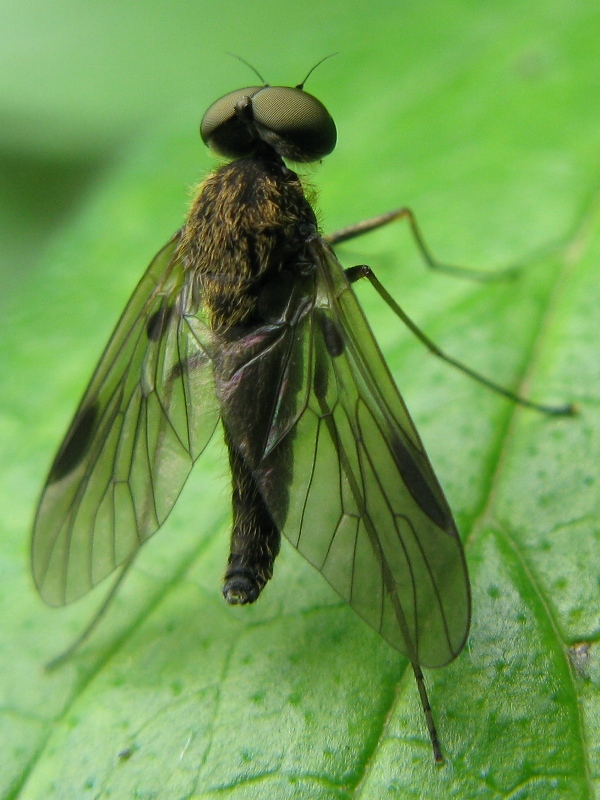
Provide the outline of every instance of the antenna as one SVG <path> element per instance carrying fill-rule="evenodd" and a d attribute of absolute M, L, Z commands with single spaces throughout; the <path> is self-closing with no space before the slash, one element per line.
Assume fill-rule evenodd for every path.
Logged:
<path fill-rule="evenodd" d="M 268 85 L 265 80 L 255 67 L 243 58 L 233 53 L 226 53 L 236 59 L 245 65 L 251 70 L 255 73 L 262 83 L 266 86 Z"/>
<path fill-rule="evenodd" d="M 324 57 L 319 61 L 311 68 L 306 76 L 302 82 L 295 87 L 296 88 L 302 90 L 307 80 L 314 70 L 326 60 L 339 54 L 337 53 L 330 54 Z"/>

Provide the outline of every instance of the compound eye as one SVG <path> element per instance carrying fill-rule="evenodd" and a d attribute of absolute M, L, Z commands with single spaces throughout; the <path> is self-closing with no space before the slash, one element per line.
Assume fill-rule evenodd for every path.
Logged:
<path fill-rule="evenodd" d="M 252 106 L 255 123 L 260 133 L 261 138 L 271 144 L 280 155 L 296 161 L 305 162 L 316 161 L 332 152 L 338 139 L 335 124 L 324 105 L 316 98 L 300 88 L 279 87 L 264 87 L 252 97 Z"/>
<path fill-rule="evenodd" d="M 259 86 L 253 86 L 231 92 L 215 101 L 205 113 L 200 126 L 200 131 L 203 142 L 217 153 L 225 157 L 238 158 L 249 154 L 253 151 L 255 144 L 255 139 L 247 125 L 242 122 L 236 112 L 236 105 L 245 98 L 251 98 L 265 87 Z"/>

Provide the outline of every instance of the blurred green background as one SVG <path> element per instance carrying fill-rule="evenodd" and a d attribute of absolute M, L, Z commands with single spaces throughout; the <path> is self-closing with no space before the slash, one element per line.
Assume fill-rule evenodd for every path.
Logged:
<path fill-rule="evenodd" d="M 432 0 L 428 2 L 220 2 L 55 2 L 0 2 L 0 455 L 0 742 L 0 798 L 374 798 L 434 797 L 563 800 L 597 797 L 600 768 L 600 665 L 596 654 L 600 623 L 600 466 L 599 274 L 600 98 L 598 87 L 600 8 L 583 0 Z M 193 187 L 213 163 L 197 135 L 204 109 L 218 96 L 255 80 L 228 52 L 247 58 L 272 83 L 295 84 L 326 54 L 339 52 L 313 73 L 306 87 L 326 104 L 338 125 L 339 147 L 308 175 L 319 191 L 319 214 L 327 231 L 407 203 L 414 209 L 431 249 L 446 262 L 491 269 L 522 266 L 518 281 L 482 285 L 426 273 L 407 232 L 395 226 L 339 248 L 343 264 L 369 263 L 410 315 L 447 351 L 506 385 L 546 402 L 579 401 L 582 413 L 574 420 L 549 420 L 512 406 L 426 355 L 366 287 L 356 289 L 413 414 L 463 535 L 473 585 L 474 619 L 468 645 L 453 665 L 426 675 L 447 764 L 436 771 L 412 677 L 403 660 L 354 616 L 292 548 L 283 547 L 274 578 L 259 605 L 231 610 L 220 599 L 220 578 L 226 558 L 229 511 L 226 462 L 218 445 L 203 456 L 165 529 L 148 543 L 109 615 L 76 659 L 48 677 L 40 666 L 69 643 L 101 601 L 105 587 L 66 610 L 47 610 L 34 592 L 27 565 L 30 523 L 47 466 L 118 315 L 149 260 L 181 223 Z"/>
<path fill-rule="evenodd" d="M 2 262 L 3 279 L 12 282 L 33 266 L 48 236 L 77 210 L 77 206 L 127 145 L 187 106 L 191 123 L 196 124 L 205 107 L 217 94 L 254 77 L 226 54 L 232 51 L 257 62 L 258 68 L 273 72 L 273 80 L 298 81 L 315 61 L 336 47 L 339 10 L 326 4 L 298 5 L 289 29 L 282 25 L 281 5 L 272 1 L 246 7 L 239 3 L 177 2 L 84 2 L 73 0 L 46 3 L 6 1 L 0 5 L 0 239 L 3 243 Z M 282 65 L 281 54 L 293 51 L 295 57 Z"/>
<path fill-rule="evenodd" d="M 232 0 L 217 4 L 202 1 L 127 3 L 67 0 L 44 3 L 3 1 L 0 7 L 0 233 L 4 281 L 13 282 L 29 270 L 51 232 L 78 212 L 77 207 L 126 149 L 172 118 L 187 113 L 191 133 L 209 102 L 222 93 L 255 78 L 227 53 L 239 54 L 257 66 L 271 82 L 295 83 L 324 55 L 340 51 L 311 78 L 312 90 L 326 92 L 331 111 L 341 124 L 337 169 L 346 169 L 358 155 L 363 163 L 362 177 L 373 169 L 378 188 L 396 182 L 395 203 L 407 201 L 406 174 L 397 175 L 396 165 L 411 160 L 427 155 L 431 195 L 440 192 L 431 182 L 458 159 L 464 167 L 453 175 L 457 185 L 481 169 L 523 170 L 518 157 L 534 138 L 539 160 L 524 167 L 546 172 L 548 205 L 556 202 L 551 190 L 563 185 L 574 162 L 556 161 L 556 121 L 572 145 L 594 150 L 597 142 L 589 139 L 590 129 L 580 117 L 585 105 L 579 101 L 595 92 L 594 6 L 577 3 L 494 2 L 485 5 L 463 2 L 360 2 L 349 8 L 336 2 L 299 2 L 290 10 L 271 0 L 249 6 Z M 418 142 L 425 107 L 434 92 L 440 99 L 436 122 Z M 479 162 L 478 142 L 492 136 L 496 150 L 494 164 Z M 531 125 L 538 91 L 545 95 L 544 124 Z M 364 181 L 360 187 L 340 186 L 331 207 L 339 208 L 338 197 L 365 192 Z M 472 91 L 470 104 L 455 104 L 455 94 Z M 387 170 L 380 169 L 382 156 L 392 159 Z M 559 207 L 555 225 L 564 222 L 564 209 Z M 503 208 L 520 198 L 499 198 Z M 202 146 L 196 156 L 207 166 Z M 531 103 L 525 118 L 522 101 Z M 339 160 L 348 153 L 348 166 Z"/>

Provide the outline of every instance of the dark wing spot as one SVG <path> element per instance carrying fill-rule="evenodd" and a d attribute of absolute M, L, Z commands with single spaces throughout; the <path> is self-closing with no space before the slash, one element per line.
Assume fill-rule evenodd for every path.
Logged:
<path fill-rule="evenodd" d="M 402 477 L 411 495 L 424 513 L 439 527 L 444 530 L 452 529 L 451 519 L 446 511 L 440 504 L 431 488 L 405 444 L 397 435 L 392 433 L 390 439 L 393 455 Z"/>
<path fill-rule="evenodd" d="M 313 389 L 316 397 L 320 400 L 326 397 L 328 387 L 329 373 L 329 366 L 323 348 L 317 346 L 315 349 L 315 362 L 313 380 Z"/>
<path fill-rule="evenodd" d="M 324 314 L 320 314 L 319 317 L 326 346 L 330 356 L 333 358 L 340 356 L 344 350 L 344 339 L 336 322 Z"/>
<path fill-rule="evenodd" d="M 61 480 L 77 467 L 85 455 L 91 441 L 98 408 L 96 404 L 82 410 L 76 417 L 51 468 L 48 483 L 52 483 Z"/>
<path fill-rule="evenodd" d="M 321 400 L 326 396 L 329 378 L 329 359 L 340 356 L 344 350 L 344 341 L 338 324 L 319 309 L 314 312 L 323 336 L 322 345 L 320 339 L 316 340 L 313 386 L 316 397 Z"/>
<path fill-rule="evenodd" d="M 162 336 L 168 324 L 173 312 L 173 306 L 163 304 L 149 319 L 146 327 L 146 331 L 149 341 L 158 341 Z"/>

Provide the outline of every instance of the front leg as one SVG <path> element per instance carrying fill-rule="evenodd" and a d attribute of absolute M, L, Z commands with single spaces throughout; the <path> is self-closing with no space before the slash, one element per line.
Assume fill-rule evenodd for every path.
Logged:
<path fill-rule="evenodd" d="M 442 263 L 435 258 L 426 243 L 413 212 L 409 207 L 402 207 L 343 228 L 324 237 L 327 242 L 332 246 L 375 230 L 392 222 L 405 220 L 409 226 L 411 234 L 424 262 L 428 268 L 465 278 L 481 282 L 491 282 L 515 277 L 518 272 L 514 268 L 510 268 L 492 272 Z"/>

